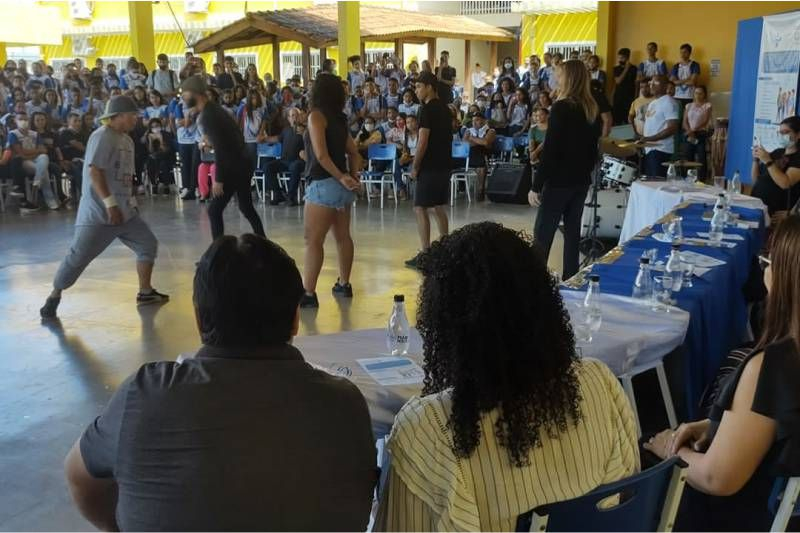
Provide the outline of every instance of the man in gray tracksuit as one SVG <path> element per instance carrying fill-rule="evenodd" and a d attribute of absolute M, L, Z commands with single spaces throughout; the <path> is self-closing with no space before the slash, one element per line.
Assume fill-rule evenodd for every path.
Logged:
<path fill-rule="evenodd" d="M 82 195 L 77 215 L 74 239 L 66 256 L 55 275 L 52 292 L 40 310 L 41 318 L 54 318 L 61 299 L 61 292 L 74 284 L 85 268 L 117 238 L 137 254 L 137 271 L 139 279 L 139 291 L 136 302 L 140 305 L 167 302 L 169 296 L 156 292 L 151 285 L 151 276 L 157 252 L 158 242 L 146 223 L 139 217 L 132 191 L 132 178 L 134 174 L 134 145 L 129 133 L 135 127 L 139 113 L 132 99 L 126 96 L 118 96 L 108 102 L 105 113 L 100 118 L 104 125 L 93 133 L 88 140 L 85 155 L 82 180 Z"/>

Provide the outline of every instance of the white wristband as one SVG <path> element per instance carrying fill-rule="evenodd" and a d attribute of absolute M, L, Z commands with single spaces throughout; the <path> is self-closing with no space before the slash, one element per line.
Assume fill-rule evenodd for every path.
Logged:
<path fill-rule="evenodd" d="M 117 207 L 118 205 L 117 201 L 114 195 L 112 194 L 102 200 L 106 208 L 109 209 L 113 207 Z"/>

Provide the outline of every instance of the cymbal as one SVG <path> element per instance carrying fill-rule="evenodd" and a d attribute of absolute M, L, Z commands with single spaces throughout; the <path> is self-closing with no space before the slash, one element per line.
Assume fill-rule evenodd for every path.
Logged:
<path fill-rule="evenodd" d="M 688 168 L 701 168 L 702 164 L 698 162 L 682 160 L 671 162 L 666 162 L 662 163 L 662 166 L 667 167 L 673 165 L 677 167 Z"/>
<path fill-rule="evenodd" d="M 616 146 L 624 147 L 628 147 L 641 148 L 658 146 L 660 144 L 656 142 L 646 141 L 647 142 L 639 141 L 626 141 L 618 144 Z"/>

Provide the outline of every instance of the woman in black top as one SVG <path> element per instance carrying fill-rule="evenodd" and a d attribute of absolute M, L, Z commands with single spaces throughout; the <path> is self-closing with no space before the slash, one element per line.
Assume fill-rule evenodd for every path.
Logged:
<path fill-rule="evenodd" d="M 564 218 L 563 278 L 567 279 L 578 272 L 581 216 L 591 178 L 591 173 L 597 161 L 598 153 L 597 145 L 601 129 L 597 104 L 590 91 L 590 77 L 584 64 L 578 60 L 570 60 L 559 65 L 559 99 L 551 106 L 547 136 L 540 158 L 540 164 L 534 179 L 529 201 L 532 206 L 539 207 L 534 227 L 535 240 L 547 259 L 560 219 Z"/>
<path fill-rule="evenodd" d="M 328 232 L 332 230 L 336 241 L 339 257 L 339 278 L 332 289 L 333 295 L 352 298 L 353 292 L 349 281 L 353 261 L 354 247 L 350 232 L 351 209 L 356 193 L 361 187 L 358 174 L 362 164 L 362 159 L 354 142 L 348 131 L 347 119 L 344 113 L 345 95 L 341 80 L 337 75 L 317 76 L 311 95 L 311 111 L 308 118 L 308 129 L 304 137 L 306 157 L 306 201 L 304 211 L 305 239 L 304 284 L 305 291 L 300 307 L 315 308 L 319 306 L 316 288 L 324 257 L 323 245 Z"/>
<path fill-rule="evenodd" d="M 764 282 L 768 290 L 763 334 L 756 346 L 726 383 L 715 402 L 708 419 L 680 425 L 676 430 L 667 429 L 649 440 L 644 447 L 663 459 L 678 454 L 689 466 L 686 471 L 688 483 L 676 528 L 694 531 L 767 531 L 773 518 L 767 505 L 775 477 L 800 476 L 800 314 L 800 217 L 790 216 L 775 229 L 770 257 L 764 273 Z"/>
<path fill-rule="evenodd" d="M 800 117 L 793 116 L 781 121 L 779 128 L 779 132 L 781 143 L 784 147 L 769 153 L 761 146 L 754 147 L 753 152 L 754 157 L 751 172 L 754 183 L 751 194 L 764 202 L 770 214 L 791 209 L 800 197 L 800 151 L 797 144 L 800 139 Z"/>

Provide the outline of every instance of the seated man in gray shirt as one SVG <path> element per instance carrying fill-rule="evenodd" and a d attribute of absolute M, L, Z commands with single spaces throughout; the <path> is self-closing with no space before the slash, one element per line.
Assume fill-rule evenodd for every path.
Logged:
<path fill-rule="evenodd" d="M 241 237 L 225 236 L 216 240 L 199 261 L 194 280 L 195 315 L 203 344 L 196 357 L 179 362 L 147 363 L 121 385 L 102 414 L 86 430 L 65 459 L 66 476 L 75 503 L 85 517 L 100 529 L 185 531 L 268 530 L 291 531 L 337 530 L 366 531 L 377 474 L 375 448 L 366 401 L 353 383 L 312 368 L 290 343 L 299 326 L 298 305 L 304 290 L 295 262 L 277 244 L 249 233 Z"/>

